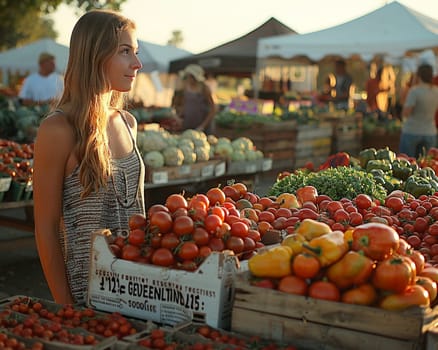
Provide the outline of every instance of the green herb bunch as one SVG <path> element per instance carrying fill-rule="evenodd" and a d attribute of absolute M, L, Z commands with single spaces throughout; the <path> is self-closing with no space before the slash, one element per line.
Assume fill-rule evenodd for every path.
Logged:
<path fill-rule="evenodd" d="M 317 189 L 318 194 L 323 194 L 328 196 L 333 200 L 339 200 L 343 198 L 353 199 L 359 194 L 366 194 L 383 202 L 387 194 L 386 189 L 380 184 L 375 181 L 372 175 L 364 171 L 349 167 L 341 166 L 334 168 L 330 168 L 317 172 L 307 172 L 299 170 L 290 175 L 285 177 L 280 180 L 276 181 L 269 191 L 269 195 L 277 196 L 283 193 L 295 193 L 298 188 L 308 185 L 313 186 Z"/>

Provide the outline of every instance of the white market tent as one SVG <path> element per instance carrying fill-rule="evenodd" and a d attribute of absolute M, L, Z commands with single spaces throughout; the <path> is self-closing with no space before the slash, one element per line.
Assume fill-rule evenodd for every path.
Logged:
<path fill-rule="evenodd" d="M 67 65 L 69 49 L 68 47 L 58 43 L 51 39 L 42 39 L 21 47 L 17 47 L 0 53 L 0 69 L 5 72 L 9 70 L 14 72 L 17 71 L 22 73 L 38 71 L 38 58 L 41 52 L 48 52 L 52 54 L 56 57 L 56 64 L 58 73 L 63 73 Z"/>
<path fill-rule="evenodd" d="M 346 58 L 357 55 L 366 61 L 370 61 L 377 55 L 395 58 L 402 58 L 408 51 L 429 49 L 438 47 L 438 20 L 422 14 L 394 1 L 378 9 L 351 21 L 323 30 L 301 35 L 284 35 L 259 39 L 257 54 L 258 60 L 273 57 L 288 59 L 304 56 L 315 62 L 329 56 L 339 56 Z"/>
<path fill-rule="evenodd" d="M 139 57 L 143 66 L 140 72 L 145 74 L 139 74 L 133 94 L 143 100 L 147 99 L 147 104 L 157 104 L 157 99 L 162 100 L 164 95 L 166 101 L 159 101 L 159 104 L 168 103 L 169 97 L 173 90 L 173 80 L 169 78 L 167 73 L 170 61 L 192 54 L 190 52 L 170 45 L 161 45 L 139 40 Z M 53 54 L 56 58 L 56 66 L 57 70 L 60 74 L 64 73 L 68 61 L 69 47 L 58 43 L 50 38 L 42 39 L 21 47 L 17 47 L 4 52 L 0 52 L 0 69 L 3 73 L 3 83 L 7 86 L 8 72 L 18 72 L 22 74 L 30 73 L 38 71 L 38 57 L 41 52 L 48 52 Z"/>

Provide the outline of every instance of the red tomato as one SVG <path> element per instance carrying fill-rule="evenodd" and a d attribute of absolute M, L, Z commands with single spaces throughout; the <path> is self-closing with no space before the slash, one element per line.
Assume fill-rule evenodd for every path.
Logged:
<path fill-rule="evenodd" d="M 157 211 L 152 214 L 150 218 L 150 223 L 152 231 L 153 230 L 157 230 L 161 233 L 165 233 L 169 232 L 172 227 L 173 221 L 171 216 L 169 212 L 163 211 Z"/>
<path fill-rule="evenodd" d="M 347 223 L 348 222 L 350 217 L 348 212 L 345 209 L 341 208 L 343 209 L 338 209 L 333 215 L 333 219 L 337 222 L 343 223 Z"/>
<path fill-rule="evenodd" d="M 155 265 L 166 267 L 168 267 L 174 264 L 174 257 L 172 253 L 169 249 L 165 248 L 157 248 L 153 253 L 151 258 L 151 262 Z"/>
<path fill-rule="evenodd" d="M 210 206 L 210 202 L 206 194 L 195 194 L 190 200 L 188 204 L 188 208 L 190 209 L 198 203 L 202 203 L 206 206 L 204 207 L 207 208 Z"/>
<path fill-rule="evenodd" d="M 326 209 L 329 213 L 331 216 L 339 209 L 343 209 L 343 205 L 342 202 L 338 201 L 332 201 L 328 203 L 327 204 Z"/>
<path fill-rule="evenodd" d="M 209 214 L 204 220 L 204 226 L 207 232 L 211 234 L 215 232 L 219 229 L 223 222 L 223 220 L 218 215 L 214 214 Z"/>
<path fill-rule="evenodd" d="M 175 248 L 180 244 L 180 240 L 178 236 L 174 233 L 172 232 L 170 232 L 163 235 L 160 242 L 161 246 L 161 247 L 170 249 L 171 250 Z"/>
<path fill-rule="evenodd" d="M 357 226 L 363 224 L 363 219 L 362 214 L 361 214 L 357 212 L 351 212 L 349 215 L 349 220 L 350 225 L 355 226 Z"/>
<path fill-rule="evenodd" d="M 290 209 L 288 208 L 281 207 L 277 209 L 275 215 L 276 218 L 281 217 L 290 218 L 292 215 L 292 213 Z M 260 221 L 260 216 L 259 219 Z"/>
<path fill-rule="evenodd" d="M 362 209 L 367 209 L 371 206 L 373 202 L 370 196 L 366 194 L 358 194 L 355 198 L 354 200 L 356 204 L 357 208 Z"/>
<path fill-rule="evenodd" d="M 225 241 L 226 248 L 231 250 L 236 254 L 238 254 L 244 251 L 245 244 L 243 239 L 241 237 L 235 236 L 231 236 Z"/>
<path fill-rule="evenodd" d="M 416 218 L 414 224 L 414 230 L 420 233 L 424 233 L 429 226 L 429 223 L 427 219 L 423 216 L 420 216 Z"/>
<path fill-rule="evenodd" d="M 145 216 L 142 214 L 138 213 L 130 216 L 128 222 L 128 226 L 130 230 L 139 229 L 145 229 L 147 225 L 147 220 Z"/>
<path fill-rule="evenodd" d="M 169 212 L 169 210 L 165 205 L 159 204 L 155 204 L 150 207 L 149 208 L 147 214 L 148 214 L 147 216 L 149 219 L 152 215 L 154 213 L 158 211 L 162 211 Z"/>
<path fill-rule="evenodd" d="M 400 293 L 404 291 L 407 286 L 414 283 L 416 274 L 415 265 L 409 258 L 402 256 L 398 256 L 394 257 L 391 257 L 378 263 L 373 275 L 372 280 L 374 286 L 380 289 L 396 293 Z"/>
<path fill-rule="evenodd" d="M 299 295 L 303 295 L 303 296 L 307 294 L 308 286 L 305 280 L 299 277 L 293 275 L 289 275 L 280 279 L 279 284 L 278 282 L 277 290 L 287 293 Z"/>
<path fill-rule="evenodd" d="M 249 229 L 248 225 L 241 221 L 237 221 L 231 224 L 231 232 L 232 236 L 242 237 L 243 238 L 248 236 L 248 233 Z"/>
<path fill-rule="evenodd" d="M 231 186 L 232 185 L 226 185 L 228 186 L 224 186 L 223 191 L 225 195 L 235 201 L 237 201 L 240 197 L 241 196 L 239 191 L 238 189 Z"/>
<path fill-rule="evenodd" d="M 194 223 L 193 219 L 189 216 L 179 216 L 174 219 L 173 226 L 173 232 L 179 236 L 187 235 L 192 233 L 194 228 Z"/>
<path fill-rule="evenodd" d="M 258 214 L 259 220 L 260 221 L 265 221 L 271 223 L 275 220 L 276 216 L 275 214 L 270 211 L 265 210 L 265 211 L 260 212 L 259 216 Z"/>
<path fill-rule="evenodd" d="M 203 246 L 208 244 L 210 239 L 210 236 L 207 231 L 203 227 L 197 226 L 194 230 L 192 236 L 192 238 L 197 245 L 199 246 Z"/>
<path fill-rule="evenodd" d="M 127 260 L 134 261 L 140 257 L 141 253 L 141 251 L 139 247 L 131 244 L 126 244 L 122 249 L 121 255 L 122 259 Z"/>
<path fill-rule="evenodd" d="M 313 210 L 308 208 L 302 208 L 298 211 L 297 215 L 300 220 L 301 221 L 305 219 L 311 219 L 315 220 L 318 218 L 319 214 Z"/>
<path fill-rule="evenodd" d="M 321 280 L 317 280 L 310 285 L 308 291 L 308 296 L 314 298 L 333 301 L 339 301 L 341 296 L 339 290 L 334 283 L 327 281 Z"/>
<path fill-rule="evenodd" d="M 176 211 L 177 209 L 182 208 L 187 209 L 188 204 L 187 201 L 183 195 L 179 194 L 172 194 L 166 198 L 165 206 L 169 209 L 169 211 L 172 213 Z"/>
<path fill-rule="evenodd" d="M 129 243 L 137 246 L 141 246 L 145 241 L 145 232 L 143 229 L 137 228 L 138 229 L 131 230 L 129 231 L 128 240 Z"/>
<path fill-rule="evenodd" d="M 218 251 L 220 252 L 224 250 L 225 249 L 225 245 L 223 240 L 221 239 L 223 238 L 213 237 L 212 237 L 208 245 L 211 249 L 213 251 Z"/>
<path fill-rule="evenodd" d="M 212 188 L 207 191 L 206 196 L 208 197 L 210 205 L 213 206 L 218 204 L 222 204 L 225 202 L 226 196 L 223 190 L 218 187 L 214 187 L 216 188 Z"/>
<path fill-rule="evenodd" d="M 199 253 L 199 249 L 195 242 L 191 241 L 185 241 L 179 248 L 178 253 L 178 257 L 179 257 L 184 260 L 192 260 L 197 257 Z"/>
<path fill-rule="evenodd" d="M 228 209 L 218 206 L 213 206 L 212 208 L 211 206 L 208 212 L 210 214 L 214 214 L 220 217 L 223 222 L 228 212 Z"/>

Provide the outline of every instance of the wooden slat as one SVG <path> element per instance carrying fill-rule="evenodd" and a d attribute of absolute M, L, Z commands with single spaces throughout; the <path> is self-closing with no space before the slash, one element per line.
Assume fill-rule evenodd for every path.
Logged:
<path fill-rule="evenodd" d="M 367 307 L 336 302 L 332 302 L 288 294 L 272 290 L 251 286 L 247 281 L 247 272 L 238 275 L 236 282 L 235 308 L 257 311 L 262 311 L 268 314 L 286 318 L 291 318 L 300 320 L 304 319 L 311 322 L 342 328 L 364 332 L 406 340 L 416 339 L 433 326 L 434 321 L 438 320 L 438 306 L 433 309 L 427 308 L 414 308 L 401 312 L 391 312 L 375 307 Z"/>

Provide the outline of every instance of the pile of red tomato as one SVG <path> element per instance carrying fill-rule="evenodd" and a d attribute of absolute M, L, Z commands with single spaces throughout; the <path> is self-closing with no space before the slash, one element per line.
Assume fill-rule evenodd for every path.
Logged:
<path fill-rule="evenodd" d="M 188 270 L 195 270 L 212 251 L 220 252 L 231 249 L 240 259 L 245 259 L 251 256 L 257 248 L 262 246 L 261 237 L 253 217 L 256 213 L 252 206 L 259 198 L 249 191 L 244 183 L 234 183 L 223 188 L 215 187 L 210 189 L 204 194 L 197 194 L 187 200 L 183 194 L 172 194 L 166 198 L 165 204 L 155 204 L 149 208 L 146 217 L 140 214 L 132 215 L 129 220 L 129 233 L 127 237 L 117 237 L 111 244 L 111 249 L 116 256 L 124 259 L 138 262 L 149 263 L 159 266 L 177 268 Z"/>

